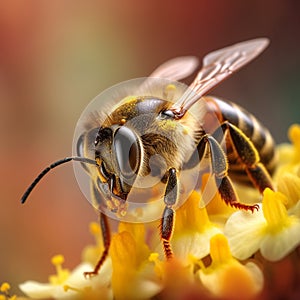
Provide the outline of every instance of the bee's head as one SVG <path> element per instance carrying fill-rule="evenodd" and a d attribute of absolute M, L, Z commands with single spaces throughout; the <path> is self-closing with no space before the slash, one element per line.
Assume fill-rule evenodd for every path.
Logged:
<path fill-rule="evenodd" d="M 95 144 L 95 160 L 99 166 L 98 169 L 99 176 L 102 183 L 107 184 L 112 197 L 116 198 L 122 202 L 126 201 L 128 195 L 133 185 L 139 171 L 141 161 L 142 147 L 139 139 L 136 133 L 130 128 L 124 125 L 123 126 L 117 125 L 113 125 L 109 127 L 101 127 L 96 135 Z"/>

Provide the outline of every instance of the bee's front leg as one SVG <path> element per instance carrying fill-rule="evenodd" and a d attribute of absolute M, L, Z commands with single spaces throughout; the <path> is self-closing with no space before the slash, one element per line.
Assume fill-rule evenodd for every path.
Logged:
<path fill-rule="evenodd" d="M 165 209 L 164 210 L 161 222 L 161 236 L 163 244 L 165 255 L 167 259 L 173 258 L 173 253 L 171 248 L 170 241 L 172 234 L 175 222 L 175 212 L 172 206 L 176 203 L 178 196 L 178 182 L 177 173 L 175 168 L 168 169 L 166 188 L 164 196 Z"/>
<path fill-rule="evenodd" d="M 100 269 L 108 255 L 110 246 L 111 238 L 110 234 L 110 230 L 108 220 L 106 215 L 102 213 L 100 213 L 100 226 L 102 234 L 104 249 L 99 260 L 96 265 L 93 271 L 88 272 L 84 272 L 84 276 L 87 277 L 91 277 L 97 275 Z"/>

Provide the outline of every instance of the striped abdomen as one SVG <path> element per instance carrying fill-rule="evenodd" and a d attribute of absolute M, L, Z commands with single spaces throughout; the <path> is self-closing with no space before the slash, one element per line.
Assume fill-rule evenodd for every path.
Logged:
<path fill-rule="evenodd" d="M 276 166 L 275 143 L 268 129 L 261 124 L 255 117 L 244 109 L 232 102 L 226 102 L 215 97 L 204 98 L 209 102 L 214 104 L 209 106 L 214 109 L 220 123 L 227 121 L 239 128 L 252 142 L 256 148 L 260 156 L 260 160 L 271 175 L 274 171 Z M 228 159 L 230 176 L 235 179 L 241 182 L 247 182 L 249 181 L 243 167 L 238 158 L 236 153 L 228 141 L 226 144 L 226 154 Z"/>

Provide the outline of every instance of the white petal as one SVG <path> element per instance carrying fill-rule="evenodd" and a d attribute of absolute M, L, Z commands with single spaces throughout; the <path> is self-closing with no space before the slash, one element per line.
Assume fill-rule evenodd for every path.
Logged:
<path fill-rule="evenodd" d="M 53 298 L 54 294 L 55 294 L 61 290 L 63 293 L 63 289 L 62 286 L 53 285 L 44 283 L 39 283 L 35 281 L 27 281 L 19 285 L 20 290 L 26 294 L 28 296 L 33 299 L 38 299 Z"/>
<path fill-rule="evenodd" d="M 300 218 L 300 199 L 295 205 L 288 210 L 288 214 L 291 215 L 295 215 Z"/>
<path fill-rule="evenodd" d="M 248 262 L 245 266 L 251 274 L 255 282 L 256 292 L 260 292 L 263 288 L 264 282 L 264 278 L 262 270 L 254 263 L 252 262 Z"/>
<path fill-rule="evenodd" d="M 263 236 L 263 231 L 266 225 L 266 222 L 263 216 L 262 210 L 260 205 L 259 211 L 253 213 L 249 212 L 240 211 L 233 213 L 225 224 L 224 233 L 228 240 L 230 247 L 231 252 L 233 256 L 241 260 L 247 259 L 259 249 Z"/>
<path fill-rule="evenodd" d="M 220 279 L 219 272 L 217 271 L 206 273 L 201 270 L 199 272 L 199 276 L 202 283 L 207 289 L 215 295 L 218 296 L 220 296 L 221 292 L 220 287 L 220 283 L 219 285 Z"/>
<path fill-rule="evenodd" d="M 150 280 L 140 279 L 139 279 L 134 286 L 136 287 L 136 289 L 132 291 L 132 296 L 131 294 L 130 299 L 150 299 L 154 296 L 158 294 L 162 289 L 162 286 L 155 282 Z"/>
<path fill-rule="evenodd" d="M 87 263 L 83 263 L 75 267 L 75 268 L 72 272 L 68 278 L 65 282 L 64 285 L 69 285 L 73 287 L 76 287 L 83 282 L 87 281 L 84 276 L 84 272 L 93 270 L 93 266 L 91 264 Z"/>
<path fill-rule="evenodd" d="M 139 272 L 138 270 L 138 275 L 135 280 L 136 281 L 134 285 L 131 285 L 135 287 L 134 294 L 131 298 L 145 299 L 149 299 L 158 294 L 162 289 L 162 282 L 158 283 L 158 280 L 157 275 L 154 270 L 153 267 L 152 263 L 146 262 L 144 262 L 143 266 L 141 266 Z"/>
<path fill-rule="evenodd" d="M 64 288 L 65 285 L 76 288 L 81 288 L 85 286 L 91 286 L 91 282 L 84 278 L 83 273 L 86 271 L 92 270 L 93 268 L 90 264 L 84 263 L 77 266 L 71 274 L 66 281 L 59 285 L 55 285 L 48 283 L 41 283 L 33 281 L 28 281 L 24 283 L 19 285 L 20 289 L 27 295 L 31 298 L 36 299 L 52 298 L 59 299 L 76 299 L 76 296 L 78 296 L 78 293 L 72 290 L 65 291 Z"/>
<path fill-rule="evenodd" d="M 293 251 L 300 243 L 300 220 L 295 219 L 293 223 L 288 227 L 284 229 L 276 234 L 269 234 L 265 235 L 260 247 L 261 253 L 263 257 L 271 261 L 277 261 L 281 259 Z"/>
<path fill-rule="evenodd" d="M 193 255 L 195 257 L 199 259 L 203 258 L 210 253 L 210 240 L 215 234 L 222 233 L 221 230 L 213 226 L 201 233 L 194 232 L 188 233 L 184 233 L 179 237 L 172 239 L 172 245 L 174 253 L 176 257 L 180 258 L 183 263 L 188 263 L 189 255 Z"/>
<path fill-rule="evenodd" d="M 91 271 L 95 268 L 93 266 L 87 263 L 83 263 L 77 266 L 70 275 L 67 280 L 60 285 L 55 285 L 48 283 L 41 283 L 33 281 L 28 281 L 18 286 L 28 296 L 33 299 L 43 299 L 47 298 L 62 299 L 73 299 L 80 298 L 80 294 L 70 289 L 66 291 L 64 290 L 64 286 L 68 286 L 72 288 L 81 289 L 85 287 L 91 287 L 94 289 L 101 287 L 109 286 L 108 285 L 111 279 L 111 260 L 107 259 L 100 270 L 99 274 L 91 278 L 85 278 L 83 274 L 87 271 Z"/>
<path fill-rule="evenodd" d="M 84 276 L 84 272 L 91 271 L 95 270 L 93 265 L 87 263 L 83 263 L 77 266 L 73 271 L 70 276 L 66 281 L 64 285 L 68 285 L 72 287 L 81 288 L 88 286 L 107 286 L 111 280 L 112 270 L 111 263 L 111 259 L 110 258 L 106 259 L 99 272 L 97 276 L 94 276 L 90 278 L 85 278 Z"/>

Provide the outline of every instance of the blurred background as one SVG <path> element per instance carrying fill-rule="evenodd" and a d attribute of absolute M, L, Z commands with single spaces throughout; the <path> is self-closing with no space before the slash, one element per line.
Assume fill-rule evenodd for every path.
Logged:
<path fill-rule="evenodd" d="M 97 220 L 97 216 L 78 188 L 73 172 L 72 163 L 57 169 L 41 182 L 23 207 L 19 201 L 21 195 L 40 170 L 52 162 L 71 154 L 74 127 L 83 109 L 99 93 L 112 85 L 124 80 L 148 75 L 157 66 L 166 60 L 181 55 L 195 55 L 202 57 L 209 52 L 240 41 L 263 36 L 270 38 L 271 45 L 260 57 L 215 89 L 212 93 L 229 99 L 243 106 L 253 113 L 270 129 L 278 143 L 287 141 L 286 132 L 291 123 L 299 122 L 300 98 L 300 35 L 299 2 L 295 0 L 237 1 L 158 1 L 144 2 L 135 0 L 115 1 L 68 1 L 61 0 L 47 1 L 18 0 L 0 2 L 0 157 L 1 164 L 0 171 L 0 281 L 8 281 L 16 288 L 18 283 L 31 279 L 45 281 L 54 270 L 50 263 L 51 256 L 58 253 L 64 254 L 66 258 L 65 267 L 72 268 L 79 263 L 82 248 L 93 240 L 87 231 L 89 222 Z"/>

